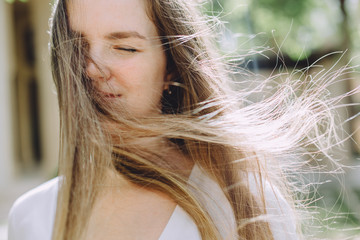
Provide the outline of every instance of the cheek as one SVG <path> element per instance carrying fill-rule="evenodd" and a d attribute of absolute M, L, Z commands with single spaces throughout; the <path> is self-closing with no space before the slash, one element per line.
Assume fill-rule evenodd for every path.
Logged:
<path fill-rule="evenodd" d="M 135 58 L 131 59 L 123 60 L 113 62 L 112 67 L 112 74 L 115 76 L 117 83 L 126 88 L 130 88 L 136 86 L 140 86 L 143 78 L 143 74 L 146 70 L 144 69 L 144 65 L 140 61 Z"/>
<path fill-rule="evenodd" d="M 149 57 L 147 58 L 137 58 L 135 57 L 127 61 L 117 65 L 116 73 L 117 77 L 122 83 L 125 87 L 136 88 L 139 94 L 140 90 L 145 88 L 150 92 L 151 90 L 157 92 L 163 89 L 164 82 L 166 70 L 166 65 L 164 60 L 158 56 Z"/>

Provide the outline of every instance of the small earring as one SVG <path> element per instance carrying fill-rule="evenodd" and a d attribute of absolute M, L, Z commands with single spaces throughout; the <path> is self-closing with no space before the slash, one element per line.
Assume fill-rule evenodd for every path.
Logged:
<path fill-rule="evenodd" d="M 164 88 L 164 92 L 165 90 L 168 94 L 169 95 L 173 94 L 172 93 L 172 91 L 170 89 L 170 83 L 168 82 L 166 82 Z"/>

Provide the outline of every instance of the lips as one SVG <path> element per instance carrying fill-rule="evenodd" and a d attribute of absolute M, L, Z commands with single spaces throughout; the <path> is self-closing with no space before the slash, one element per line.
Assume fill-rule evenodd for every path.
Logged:
<path fill-rule="evenodd" d="M 99 91 L 101 95 L 102 96 L 106 98 L 117 98 L 121 97 L 121 94 L 107 93 L 108 92 Z"/>
<path fill-rule="evenodd" d="M 106 98 L 117 98 L 121 97 L 121 94 L 113 94 L 109 93 L 105 93 L 102 95 Z"/>

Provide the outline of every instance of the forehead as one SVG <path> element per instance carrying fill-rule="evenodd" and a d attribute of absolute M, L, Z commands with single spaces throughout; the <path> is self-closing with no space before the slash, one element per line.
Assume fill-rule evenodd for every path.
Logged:
<path fill-rule="evenodd" d="M 108 0 L 104 1 L 98 0 L 70 0 L 68 7 L 69 20 L 71 28 L 76 31 L 94 36 L 102 35 L 110 32 L 127 31 L 135 31 L 147 37 L 153 37 L 157 36 L 156 28 L 149 18 L 147 12 L 145 0 Z"/>

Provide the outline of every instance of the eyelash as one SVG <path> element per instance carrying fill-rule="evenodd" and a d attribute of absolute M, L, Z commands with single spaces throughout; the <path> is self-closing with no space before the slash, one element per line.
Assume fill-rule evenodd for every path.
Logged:
<path fill-rule="evenodd" d="M 138 51 L 137 49 L 131 48 L 116 47 L 114 47 L 115 50 L 124 51 L 131 53 L 134 53 Z"/>

